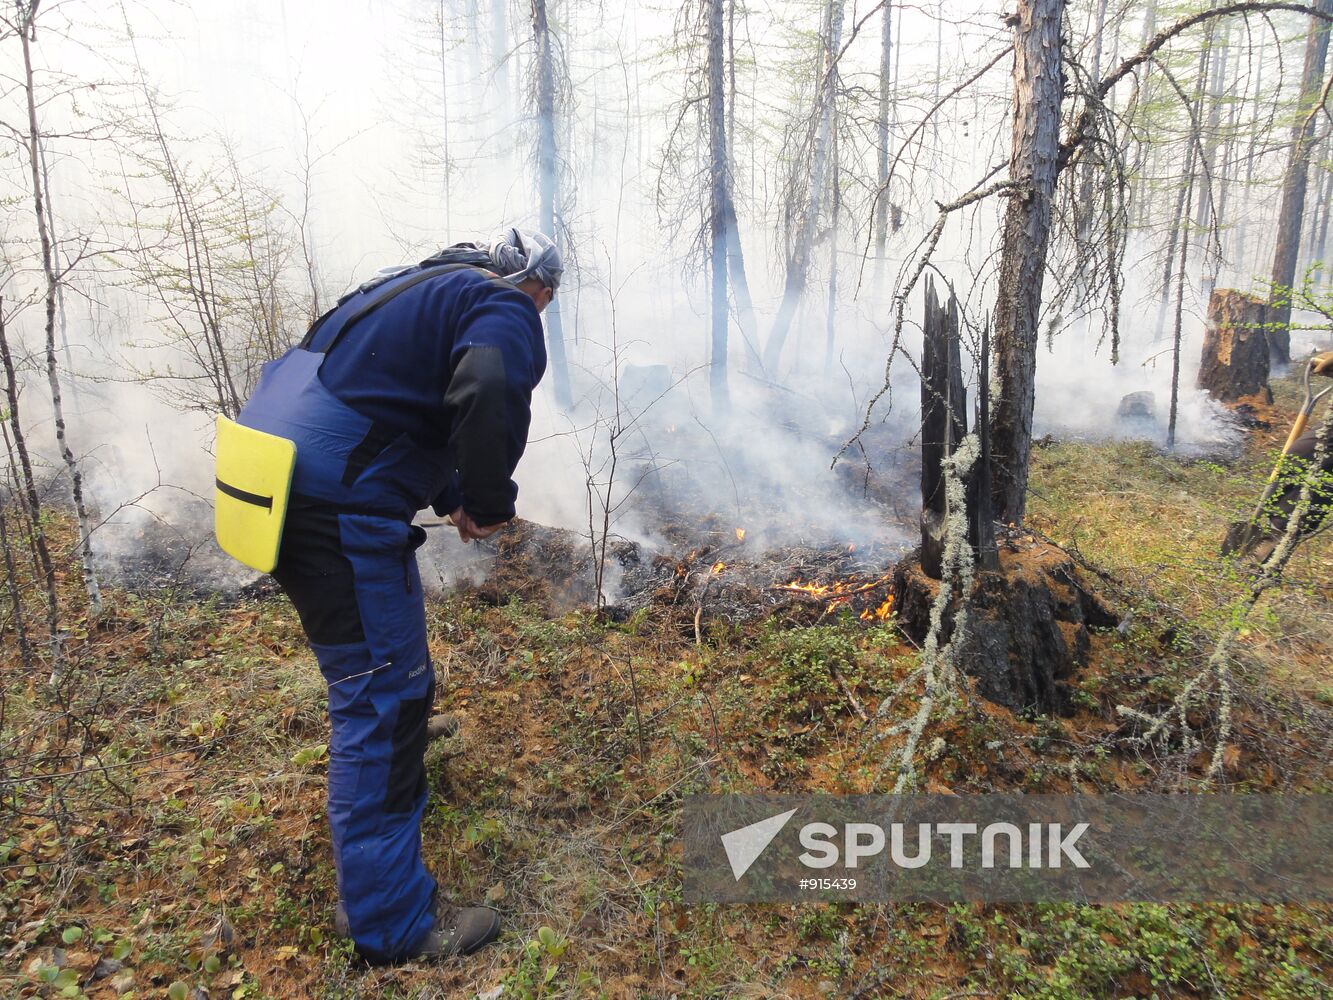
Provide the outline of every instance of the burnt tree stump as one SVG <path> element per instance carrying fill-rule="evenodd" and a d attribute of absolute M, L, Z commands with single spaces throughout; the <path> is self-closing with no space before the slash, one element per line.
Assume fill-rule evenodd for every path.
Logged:
<path fill-rule="evenodd" d="M 1072 560 L 1060 550 L 1018 530 L 1009 530 L 1003 552 L 997 544 L 991 505 L 989 437 L 989 326 L 983 327 L 978 374 L 978 407 L 975 439 L 967 436 L 967 403 L 960 358 L 959 316 L 955 297 L 941 306 L 933 282 L 927 281 L 921 368 L 922 546 L 894 568 L 893 587 L 900 628 L 921 643 L 930 634 L 932 611 L 943 587 L 947 598 L 938 624 L 938 649 L 949 649 L 952 664 L 975 678 L 980 695 L 1009 708 L 1059 712 L 1069 707 L 1065 681 L 1085 659 L 1090 648 L 1089 625 L 1114 623 L 1113 617 L 1080 583 Z M 951 496 L 947 486 L 951 461 L 958 458 L 960 446 L 972 449 L 953 467 L 963 479 Z M 962 608 L 967 608 L 967 626 L 955 641 L 954 633 Z"/>
<path fill-rule="evenodd" d="M 953 454 L 958 444 L 967 434 L 966 397 L 961 368 L 957 300 L 951 295 L 946 305 L 940 305 L 933 281 L 926 282 L 921 373 L 921 440 L 922 456 L 921 487 L 923 503 L 921 518 L 922 538 L 921 561 L 926 573 L 936 578 L 941 576 L 948 514 L 943 460 Z"/>
<path fill-rule="evenodd" d="M 1273 401 L 1268 382 L 1270 367 L 1270 343 L 1265 331 L 1270 309 L 1265 302 L 1233 289 L 1216 289 L 1210 297 L 1207 314 L 1207 324 L 1197 385 L 1221 402 L 1230 403 L 1260 393 L 1267 402 Z"/>
<path fill-rule="evenodd" d="M 1058 548 L 1017 531 L 999 546 L 999 570 L 978 569 L 968 603 L 968 625 L 954 661 L 960 670 L 976 679 L 977 692 L 988 700 L 1017 711 L 1026 710 L 1063 714 L 1071 710 L 1069 679 L 1086 660 L 1091 644 L 1090 629 L 1115 626 L 1117 619 L 1098 596 L 1083 583 L 1071 558 Z M 931 609 L 942 583 L 925 575 L 918 560 L 909 557 L 895 567 L 893 585 L 898 625 L 917 642 L 923 641 L 929 629 Z M 939 639 L 942 644 L 953 639 L 959 601 L 955 598 L 945 612 Z"/>
<path fill-rule="evenodd" d="M 946 488 L 944 462 L 954 454 L 968 433 L 967 402 L 960 351 L 958 302 L 952 291 L 946 303 L 941 305 L 932 280 L 926 279 L 921 371 L 922 532 L 921 563 L 928 576 L 941 577 L 949 518 L 958 511 L 950 511 Z M 990 500 L 988 379 L 989 327 L 983 334 L 980 360 L 977 431 L 980 454 L 964 484 L 968 543 L 983 565 L 993 565 L 995 542 Z"/>

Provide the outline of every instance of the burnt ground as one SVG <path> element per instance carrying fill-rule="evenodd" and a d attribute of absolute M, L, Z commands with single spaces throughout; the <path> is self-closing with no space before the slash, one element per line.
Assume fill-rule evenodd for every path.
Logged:
<path fill-rule="evenodd" d="M 323 816 L 324 690 L 288 603 L 265 589 L 194 595 L 173 571 L 166 584 L 111 588 L 101 621 L 82 619 L 77 574 L 61 577 L 70 668 L 56 695 L 21 669 L 9 619 L 0 658 L 0 995 L 279 997 L 892 997 L 1329 996 L 1333 937 L 1327 909 L 1228 905 L 918 905 L 688 906 L 681 900 L 681 799 L 693 791 L 865 792 L 893 787 L 904 730 L 921 697 L 919 651 L 893 618 L 877 619 L 896 542 L 764 544 L 764 524 L 705 508 L 663 522 L 665 543 L 649 549 L 622 539 L 607 546 L 620 574 L 610 606 L 599 613 L 582 562 L 586 539 L 525 523 L 499 537 L 471 582 L 428 602 L 439 706 L 460 716 L 461 736 L 428 750 L 432 800 L 423 829 L 426 858 L 448 892 L 501 908 L 507 930 L 498 945 L 447 966 L 365 970 L 332 935 L 333 877 Z M 1333 656 L 1333 540 L 1318 538 L 1292 564 L 1293 583 L 1253 617 L 1235 673 L 1232 735 L 1219 783 L 1203 781 L 1218 726 L 1215 700 L 1202 697 L 1185 712 L 1196 742 L 1173 731 L 1143 746 L 1117 708 L 1163 712 L 1197 670 L 1246 584 L 1215 558 L 1225 521 L 1253 497 L 1291 399 L 1280 387 L 1273 431 L 1256 430 L 1237 461 L 1172 457 L 1135 443 L 1050 442 L 1036 453 L 1032 526 L 1063 547 L 1121 624 L 1090 629 L 1086 662 L 1069 681 L 1068 715 L 1013 710 L 985 700 L 968 680 L 928 724 L 917 767 L 925 791 L 1329 791 L 1333 697 L 1324 668 Z"/>

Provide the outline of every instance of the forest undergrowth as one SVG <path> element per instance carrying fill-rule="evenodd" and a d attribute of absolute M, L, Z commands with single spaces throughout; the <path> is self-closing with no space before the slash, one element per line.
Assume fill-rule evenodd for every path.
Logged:
<path fill-rule="evenodd" d="M 499 945 L 448 965 L 365 969 L 331 930 L 336 893 L 323 805 L 327 731 L 322 683 L 289 603 L 265 589 L 209 598 L 108 588 L 101 620 L 70 630 L 66 679 L 56 693 L 23 669 L 10 637 L 4 644 L 0 760 L 0 996 L 271 997 L 1148 997 L 1326 997 L 1333 991 L 1333 927 L 1327 909 L 1230 905 L 850 905 L 685 906 L 681 898 L 680 803 L 699 791 L 866 792 L 893 788 L 896 724 L 912 717 L 920 654 L 893 625 L 796 603 L 746 624 L 696 623 L 695 608 L 654 603 L 622 618 L 465 589 L 427 603 L 440 707 L 462 719 L 462 734 L 427 751 L 432 796 L 424 824 L 425 856 L 445 891 L 459 900 L 486 900 L 505 914 Z M 1214 554 L 1226 524 L 1252 497 L 1294 405 L 1288 384 L 1240 459 L 1177 459 L 1145 444 L 1052 442 L 1035 451 L 1030 525 L 1076 554 L 1122 621 L 1095 636 L 1088 665 L 1075 677 L 1071 716 L 1016 716 L 962 690 L 931 719 L 916 768 L 927 792 L 1205 791 L 1210 751 L 1169 737 L 1138 746 L 1120 705 L 1150 714 L 1165 708 L 1211 650 L 1210 638 L 1246 585 L 1240 572 L 1221 572 Z M 1328 792 L 1333 745 L 1333 685 L 1322 670 L 1333 657 L 1333 544 L 1327 534 L 1309 543 L 1290 566 L 1291 582 L 1255 615 L 1244 640 L 1221 790 Z M 1205 744 L 1214 723 L 1202 706 L 1189 719 Z M 79 606 L 79 579 L 61 580 L 70 609 Z"/>

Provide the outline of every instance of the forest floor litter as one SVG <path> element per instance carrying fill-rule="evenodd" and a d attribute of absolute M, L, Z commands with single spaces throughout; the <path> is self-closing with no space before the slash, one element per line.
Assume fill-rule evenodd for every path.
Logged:
<path fill-rule="evenodd" d="M 486 900 L 505 914 L 501 943 L 449 965 L 364 969 L 331 931 L 336 891 L 323 812 L 327 730 L 323 686 L 288 602 L 264 584 L 210 595 L 182 578 L 173 559 L 145 552 L 139 584 L 110 591 L 104 618 L 73 630 L 66 641 L 80 681 L 54 702 L 5 645 L 0 756 L 0 995 L 108 995 L 160 996 L 180 982 L 192 997 L 979 996 L 1328 996 L 1333 975 L 1333 924 L 1326 909 L 1227 905 L 1014 906 L 940 905 L 685 906 L 680 897 L 679 804 L 694 791 L 863 792 L 893 787 L 895 751 L 919 697 L 919 652 L 896 624 L 892 544 L 761 547 L 745 525 L 724 519 L 675 534 L 675 550 L 652 552 L 623 538 L 607 543 L 618 572 L 615 599 L 600 611 L 587 572 L 587 537 L 522 521 L 494 540 L 485 573 L 427 602 L 438 706 L 461 719 L 461 734 L 429 748 L 425 854 L 443 889 L 459 900 Z M 1137 747 L 1117 705 L 1150 714 L 1168 705 L 1208 650 L 1216 616 L 1245 581 L 1218 571 L 1215 550 L 1228 519 L 1246 504 L 1293 402 L 1284 382 L 1273 415 L 1235 462 L 1174 457 L 1139 442 L 1052 442 L 1035 452 L 1031 527 L 1071 556 L 1121 624 L 1093 627 L 1085 665 L 1070 680 L 1065 714 L 1014 713 L 963 687 L 928 727 L 918 768 L 923 791 L 1199 791 L 1208 752 L 1172 738 Z M 1246 635 L 1223 783 L 1236 791 L 1328 791 L 1333 773 L 1333 691 L 1324 669 L 1333 659 L 1333 540 L 1326 534 L 1307 545 L 1291 568 L 1297 580 Z M 1202 703 L 1188 721 L 1206 748 L 1216 723 Z M 78 579 L 61 581 L 74 605 Z"/>

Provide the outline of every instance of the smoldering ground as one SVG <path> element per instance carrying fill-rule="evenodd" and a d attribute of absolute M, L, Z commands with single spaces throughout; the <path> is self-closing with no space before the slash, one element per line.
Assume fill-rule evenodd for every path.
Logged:
<path fill-rule="evenodd" d="M 910 363 L 895 361 L 891 393 L 877 404 L 864 431 L 865 406 L 883 380 L 883 331 L 866 305 L 848 318 L 834 364 L 826 367 L 817 323 L 796 327 L 793 369 L 784 386 L 742 370 L 731 374 L 732 407 L 724 415 L 711 411 L 706 371 L 659 351 L 650 310 L 620 302 L 618 326 L 632 315 L 645 335 L 612 347 L 587 336 L 577 347 L 576 406 L 566 413 L 555 406 L 545 385 L 536 397 L 530 445 L 518 473 L 521 518 L 568 532 L 584 578 L 593 576 L 601 537 L 639 547 L 645 559 L 687 551 L 700 541 L 745 532 L 747 556 L 796 546 L 873 548 L 885 566 L 911 545 L 916 528 L 918 381 Z M 72 439 L 96 443 L 85 453 L 88 482 L 97 513 L 96 548 L 105 573 L 131 584 L 154 582 L 227 592 L 249 584 L 254 576 L 219 553 L 211 538 L 211 419 L 180 411 L 135 383 L 84 379 L 71 418 Z M 1091 322 L 1064 331 L 1039 357 L 1035 433 L 1039 436 L 1142 439 L 1163 445 L 1170 389 L 1169 340 L 1127 327 L 1119 367 L 1087 350 L 1099 332 Z M 1191 385 L 1203 326 L 1196 318 L 1186 330 L 1177 445 L 1188 452 L 1226 457 L 1240 436 L 1235 422 Z M 448 528 L 433 528 L 421 554 L 428 586 L 480 585 L 494 570 L 495 546 L 463 546 Z M 704 321 L 685 303 L 665 326 L 700 337 Z M 614 557 L 605 561 L 604 600 L 622 599 L 623 568 Z M 1148 411 L 1127 420 L 1117 412 L 1129 393 L 1151 393 Z M 915 330 L 908 329 L 903 347 L 913 357 L 919 352 Z M 970 357 L 969 398 L 975 406 L 976 374 Z M 39 393 L 24 393 L 31 412 L 42 405 Z M 831 469 L 832 458 L 860 431 L 860 436 Z M 37 437 L 50 421 L 35 422 Z"/>
<path fill-rule="evenodd" d="M 702 222 L 691 159 L 669 140 L 671 116 L 684 99 L 679 76 L 627 76 L 614 52 L 671 36 L 673 18 L 637 7 L 622 21 L 571 9 L 565 30 L 607 43 L 579 54 L 584 106 L 570 105 L 560 174 L 570 271 L 561 299 L 575 402 L 567 411 L 553 405 L 550 378 L 538 393 L 528 453 L 518 471 L 520 516 L 582 537 L 589 566 L 595 541 L 606 534 L 654 554 L 691 548 L 697 538 L 744 529 L 751 551 L 802 545 L 881 547 L 887 560 L 914 534 L 918 384 L 909 359 L 919 355 L 920 288 L 911 296 L 891 386 L 834 469 L 830 461 L 863 426 L 867 404 L 881 388 L 893 324 L 893 294 L 904 282 L 937 199 L 966 189 L 1003 153 L 1008 111 L 1003 80 L 986 83 L 970 106 L 948 104 L 930 122 L 934 156 L 928 170 L 914 170 L 892 213 L 902 223 L 884 258 L 863 268 L 864 219 L 827 234 L 777 370 L 761 373 L 747 363 L 742 324 L 732 324 L 729 411 L 715 411 L 708 390 L 708 296 L 697 235 Z M 121 115 L 161 114 L 177 170 L 230 195 L 263 196 L 283 299 L 272 304 L 286 340 L 299 339 L 312 294 L 324 304 L 382 265 L 417 259 L 451 240 L 473 238 L 509 221 L 533 222 L 538 182 L 526 138 L 532 130 L 525 57 L 494 46 L 493 31 L 474 38 L 447 20 L 422 33 L 419 12 L 390 5 L 369 21 L 355 4 L 332 4 L 321 18 L 296 19 L 281 5 L 235 22 L 206 7 L 138 8 L 106 20 L 106 76 L 123 84 L 99 87 L 98 100 Z M 122 249 L 73 271 L 60 337 L 69 343 L 70 438 L 85 465 L 99 520 L 94 543 L 109 573 L 135 566 L 171 567 L 195 586 L 233 588 L 246 580 L 210 543 L 211 421 L 171 389 L 197 374 L 170 341 L 178 316 Z M 1098 317 L 1063 324 L 1037 357 L 1036 435 L 1139 437 L 1163 445 L 1170 401 L 1170 330 L 1158 327 L 1152 239 L 1126 254 L 1122 363 L 1110 366 Z M 51 159 L 51 188 L 66 241 L 88 233 L 123 249 L 136 225 L 165 226 L 171 217 L 152 172 L 124 168 L 121 148 L 91 146 Z M 768 214 L 784 184 L 784 149 L 768 142 L 738 164 L 741 226 L 760 341 L 777 310 L 789 237 Z M 965 299 L 969 395 L 976 402 L 976 333 L 994 293 L 985 269 L 996 239 L 996 214 L 987 208 L 970 224 L 946 229 L 935 263 Z M 933 101 L 931 75 L 971 72 L 979 49 L 1006 44 L 1001 28 L 962 19 L 939 54 L 903 47 L 897 72 L 903 137 Z M 1191 268 L 1182 344 L 1177 449 L 1225 454 L 1235 437 L 1224 414 L 1191 388 L 1202 328 L 1196 271 Z M 438 529 L 428 546 L 429 578 L 447 585 L 483 574 L 485 557 L 457 550 Z M 34 445 L 52 439 L 38 357 L 23 396 Z M 83 66 L 90 54 L 51 35 L 37 54 L 50 65 Z M 875 71 L 868 35 L 849 48 L 842 71 L 850 82 Z M 36 271 L 19 268 L 6 290 L 9 301 L 39 292 Z M 751 34 L 789 30 L 790 11 L 755 13 Z M 16 336 L 37 347 L 40 309 L 29 308 L 13 323 Z M 806 74 L 791 74 L 781 95 L 798 105 L 809 97 Z M 906 32 L 933 38 L 937 21 L 905 10 Z M 1150 392 L 1133 421 L 1118 419 L 1121 399 Z M 52 476 L 59 467 L 47 447 L 41 454 Z M 603 582 L 615 599 L 619 567 Z M 242 316 L 228 335 L 247 337 Z M 1246 260 L 1225 277 L 1243 280 Z"/>

